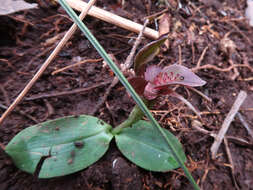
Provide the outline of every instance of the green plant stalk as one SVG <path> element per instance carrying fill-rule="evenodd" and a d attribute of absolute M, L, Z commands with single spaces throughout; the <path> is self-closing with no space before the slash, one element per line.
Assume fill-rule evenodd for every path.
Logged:
<path fill-rule="evenodd" d="M 84 24 L 78 17 L 71 7 L 67 4 L 65 0 L 58 0 L 60 4 L 74 21 L 80 29 L 96 49 L 101 56 L 108 64 L 115 74 L 119 79 L 132 96 L 143 112 L 149 118 L 151 122 L 160 132 L 162 136 L 166 141 L 167 142 L 169 147 L 172 151 L 173 155 L 177 161 L 184 171 L 189 180 L 192 184 L 194 188 L 194 189 L 198 190 L 200 189 L 192 176 L 178 154 L 177 151 L 170 140 L 154 118 L 142 100 L 138 95 L 133 88 L 128 82 L 127 80 L 122 73 L 108 55 L 103 48 L 89 30 Z"/>
<path fill-rule="evenodd" d="M 144 114 L 138 105 L 135 105 L 127 119 L 113 129 L 111 132 L 113 135 L 119 134 L 122 130 L 123 129 L 130 126 L 141 119 L 144 115 Z M 146 106 L 149 107 L 153 105 L 154 103 L 154 101 L 148 101 L 144 99 L 142 99 Z"/>
<path fill-rule="evenodd" d="M 135 105 L 135 106 L 131 112 L 128 118 L 123 122 L 112 130 L 111 133 L 114 135 L 119 133 L 123 130 L 122 129 L 130 126 L 141 119 L 144 115 L 144 114 L 141 109 L 140 109 L 138 105 Z"/>

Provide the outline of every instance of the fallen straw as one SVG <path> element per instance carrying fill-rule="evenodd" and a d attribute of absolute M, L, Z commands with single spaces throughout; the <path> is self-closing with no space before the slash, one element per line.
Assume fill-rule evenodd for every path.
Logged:
<path fill-rule="evenodd" d="M 14 101 L 3 114 L 0 119 L 0 125 L 4 120 L 13 110 L 20 102 L 28 92 L 33 85 L 39 78 L 40 77 L 51 62 L 56 56 L 62 48 L 74 33 L 76 31 L 77 27 L 75 23 L 74 23 L 62 39 L 54 50 L 40 68 L 31 80 L 25 87 L 22 91 Z M 81 21 L 87 14 L 87 13 L 92 6 L 93 6 L 96 1 L 97 0 L 90 0 L 89 4 L 84 8 L 80 10 L 82 10 L 82 11 L 79 17 L 80 17 Z"/>
<path fill-rule="evenodd" d="M 136 23 L 130 20 L 119 16 L 102 9 L 95 6 L 94 5 L 88 13 L 88 15 L 95 17 L 104 21 L 115 25 L 134 32 L 139 34 L 143 27 L 143 25 Z M 67 3 L 74 9 L 80 11 L 85 7 L 87 6 L 87 3 L 80 0 L 66 0 Z M 152 39 L 158 39 L 159 37 L 159 32 L 150 28 L 146 27 L 143 33 L 143 35 Z"/>
<path fill-rule="evenodd" d="M 240 92 L 237 97 L 232 107 L 224 121 L 220 130 L 217 136 L 216 137 L 214 142 L 211 147 L 212 159 L 215 159 L 216 157 L 217 152 L 220 145 L 230 125 L 230 124 L 233 120 L 235 116 L 239 110 L 240 107 L 246 98 L 247 97 L 247 93 L 244 91 L 240 91 Z"/>

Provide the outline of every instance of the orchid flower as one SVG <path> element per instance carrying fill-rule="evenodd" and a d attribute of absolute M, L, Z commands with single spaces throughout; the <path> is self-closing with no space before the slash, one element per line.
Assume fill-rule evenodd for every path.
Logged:
<path fill-rule="evenodd" d="M 138 76 L 133 78 L 129 80 L 139 95 L 140 95 L 144 96 L 147 100 L 151 100 L 156 98 L 159 95 L 164 95 L 169 94 L 173 92 L 173 90 L 169 88 L 171 85 L 176 84 L 193 87 L 202 86 L 206 84 L 206 82 L 200 78 L 189 69 L 186 67 L 181 65 L 175 64 L 163 68 L 163 69 L 158 66 L 153 65 L 148 67 L 147 68 L 144 74 L 144 76 Z"/>
<path fill-rule="evenodd" d="M 182 96 L 178 94 L 170 88 L 173 85 L 182 85 L 187 87 L 193 87 L 202 86 L 207 83 L 199 77 L 186 67 L 178 64 L 174 64 L 163 68 L 159 67 L 160 66 L 153 65 L 146 67 L 146 64 L 156 56 L 159 52 L 159 48 L 162 43 L 167 39 L 166 36 L 162 36 L 161 38 L 156 41 L 150 43 L 140 50 L 136 56 L 134 61 L 135 65 L 134 69 L 135 69 L 136 76 L 128 80 L 129 81 L 138 94 L 142 96 L 147 100 L 152 100 L 156 98 L 160 95 L 166 95 L 168 94 L 177 98 L 184 102 L 190 108 L 200 117 L 199 112 L 193 107 L 191 103 Z"/>

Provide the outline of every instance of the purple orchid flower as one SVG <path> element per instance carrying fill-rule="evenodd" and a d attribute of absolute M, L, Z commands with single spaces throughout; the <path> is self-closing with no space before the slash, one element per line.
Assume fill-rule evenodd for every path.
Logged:
<path fill-rule="evenodd" d="M 164 95 L 168 94 L 173 93 L 173 90 L 169 88 L 171 85 L 178 84 L 193 87 L 202 86 L 206 84 L 206 82 L 200 78 L 189 69 L 181 65 L 175 64 L 163 68 L 163 69 L 158 66 L 151 66 L 147 67 L 146 72 L 141 75 L 133 78 L 129 80 L 129 81 L 135 89 L 136 90 L 138 94 L 143 95 L 147 100 L 151 100 L 156 98 L 159 95 Z"/>

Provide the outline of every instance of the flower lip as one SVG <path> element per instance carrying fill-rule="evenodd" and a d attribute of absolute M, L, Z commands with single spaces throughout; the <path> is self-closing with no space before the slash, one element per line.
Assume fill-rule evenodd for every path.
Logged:
<path fill-rule="evenodd" d="M 146 70 L 145 75 L 145 79 L 155 85 L 156 89 L 157 88 L 174 84 L 180 84 L 182 85 L 195 87 L 198 86 L 202 86 L 206 84 L 206 81 L 203 80 L 186 67 L 185 67 L 181 65 L 175 64 L 165 67 L 166 68 L 162 69 L 159 67 L 155 66 L 151 66 Z"/>
<path fill-rule="evenodd" d="M 168 66 L 162 69 L 158 66 L 154 65 L 147 67 L 146 72 L 145 70 L 144 76 L 135 77 L 131 79 L 130 80 L 130 81 L 133 86 L 137 91 L 137 93 L 143 95 L 146 99 L 150 100 L 154 99 L 159 95 L 164 95 L 172 93 L 174 91 L 169 87 L 172 85 L 179 84 L 181 85 L 194 87 L 198 86 L 202 86 L 206 84 L 206 81 L 203 80 L 191 71 L 191 70 L 184 66 L 176 64 Z"/>

